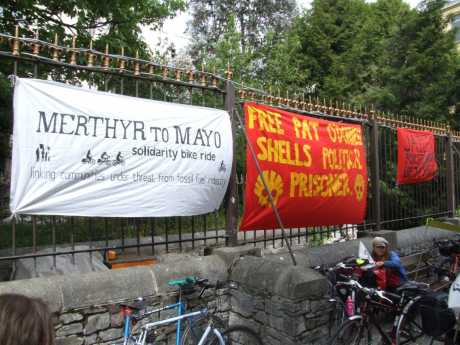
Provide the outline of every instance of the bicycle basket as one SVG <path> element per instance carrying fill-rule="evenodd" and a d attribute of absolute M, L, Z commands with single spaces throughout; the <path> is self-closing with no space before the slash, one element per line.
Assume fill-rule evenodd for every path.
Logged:
<path fill-rule="evenodd" d="M 447 293 L 441 292 L 434 292 L 422 297 L 418 302 L 420 315 L 421 317 L 422 331 L 429 336 L 437 337 L 442 335 L 453 328 L 455 326 L 456 320 L 454 312 L 447 307 Z"/>

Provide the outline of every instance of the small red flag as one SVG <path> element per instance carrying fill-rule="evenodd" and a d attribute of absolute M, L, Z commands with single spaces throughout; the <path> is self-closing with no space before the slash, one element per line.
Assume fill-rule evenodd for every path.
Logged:
<path fill-rule="evenodd" d="M 435 158 L 435 142 L 433 133 L 429 131 L 423 131 L 404 128 L 398 128 L 397 132 L 398 148 L 398 158 L 397 177 L 396 181 L 398 185 L 403 184 L 411 184 L 428 181 L 432 180 L 438 170 L 438 165 Z"/>

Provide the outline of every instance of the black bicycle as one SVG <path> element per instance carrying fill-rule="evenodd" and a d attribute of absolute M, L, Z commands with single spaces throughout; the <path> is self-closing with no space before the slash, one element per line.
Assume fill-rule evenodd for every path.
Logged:
<path fill-rule="evenodd" d="M 365 287 L 355 280 L 350 280 L 347 284 L 355 291 L 359 302 L 359 314 L 349 317 L 336 332 L 331 341 L 331 344 L 342 345 L 369 345 L 373 344 L 392 345 L 413 344 L 428 345 L 433 337 L 429 336 L 421 330 L 417 332 L 420 313 L 420 309 L 410 308 L 405 309 L 409 302 L 420 296 L 427 294 L 427 289 L 425 284 L 413 283 L 406 284 L 399 288 L 396 293 L 392 293 L 378 289 Z M 386 321 L 384 317 L 389 315 L 393 317 L 393 322 L 389 329 L 384 328 Z"/>

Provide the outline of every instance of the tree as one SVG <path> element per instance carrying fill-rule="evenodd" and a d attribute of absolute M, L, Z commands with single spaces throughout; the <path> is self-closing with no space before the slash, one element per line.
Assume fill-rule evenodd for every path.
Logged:
<path fill-rule="evenodd" d="M 446 20 L 442 17 L 441 10 L 445 4 L 445 0 L 426 0 L 420 4 L 418 11 L 406 19 L 402 24 L 398 34 L 393 37 L 390 44 L 393 48 L 393 58 L 391 63 L 387 82 L 392 93 L 397 95 L 394 106 L 393 111 L 410 113 L 422 118 L 440 120 L 448 120 L 448 107 L 455 97 L 456 82 L 455 75 L 458 65 L 458 54 L 455 48 L 453 32 L 446 32 Z"/>
<path fill-rule="evenodd" d="M 185 9 L 185 0 L 117 0 L 105 1 L 87 0 L 83 1 L 71 0 L 12 0 L 0 3 L 0 32 L 12 35 L 16 24 L 20 26 L 20 35 L 32 38 L 37 33 L 40 39 L 53 43 L 55 34 L 59 36 L 59 44 L 70 46 L 73 34 L 77 36 L 77 47 L 89 47 L 89 40 L 94 39 L 93 47 L 101 51 L 105 49 L 107 43 L 110 48 L 110 52 L 120 54 L 121 47 L 125 47 L 125 54 L 133 56 L 138 49 L 141 58 L 150 59 L 152 53 L 148 48 L 141 35 L 141 25 L 157 27 L 167 18 L 175 15 L 176 11 Z M 0 71 L 0 163 L 8 155 L 9 137 L 11 130 L 11 89 L 6 77 L 13 72 L 11 63 L 1 63 Z M 48 68 L 41 68 L 39 72 L 41 77 L 45 78 L 52 70 Z M 72 72 L 66 71 L 67 73 L 58 75 L 65 79 L 73 78 Z M 91 74 L 79 73 L 78 77 L 80 81 L 88 78 Z M 8 42 L 3 41 L 3 48 L 9 51 Z M 21 64 L 19 64 L 19 73 L 21 73 Z"/>
<path fill-rule="evenodd" d="M 374 104 L 378 109 L 395 113 L 411 113 L 423 118 L 442 120 L 446 119 L 448 106 L 458 102 L 458 83 L 455 78 L 458 71 L 458 54 L 454 47 L 453 33 L 445 31 L 445 21 L 440 13 L 445 2 L 441 0 L 425 0 L 418 9 L 411 9 L 401 0 L 379 0 L 374 3 L 367 3 L 363 0 L 314 0 L 311 8 L 297 19 L 291 30 L 284 35 L 286 42 L 290 40 L 296 43 L 280 48 L 289 51 L 288 55 L 271 55 L 266 66 L 283 66 L 289 73 L 280 73 L 274 68 L 269 73 L 276 73 L 281 85 L 294 85 L 301 89 L 313 84 L 319 84 L 319 97 L 349 102 L 353 104 Z"/>
<path fill-rule="evenodd" d="M 76 35 L 88 40 L 92 36 L 109 39 L 113 41 L 135 49 L 145 48 L 145 44 L 140 35 L 140 26 L 143 25 L 156 27 L 160 26 L 165 18 L 172 17 L 177 11 L 185 8 L 185 0 L 144 0 L 140 1 L 134 0 L 90 1 L 62 0 L 29 0 L 25 1 L 9 1 L 0 7 L 2 14 L 0 21 L 0 31 L 5 32 L 12 32 L 14 25 L 19 24 L 23 30 L 29 31 L 29 35 L 34 31 L 38 30 L 39 36 L 49 41 L 53 39 L 56 32 L 64 39 L 65 36 Z"/>
<path fill-rule="evenodd" d="M 300 40 L 298 54 L 299 83 L 306 85 L 313 83 L 319 84 L 323 95 L 340 98 L 346 96 L 341 92 L 344 87 L 342 78 L 337 78 L 344 74 L 344 68 L 342 58 L 352 47 L 367 15 L 368 7 L 363 0 L 315 0 L 312 4 L 312 8 L 301 16 L 297 21 L 293 30 Z"/>
<path fill-rule="evenodd" d="M 231 44 L 234 51 L 240 57 L 237 59 L 247 61 L 251 65 L 243 64 L 244 69 L 239 75 L 246 75 L 249 80 L 261 66 L 261 49 L 266 43 L 267 33 L 274 32 L 281 34 L 289 27 L 292 19 L 296 14 L 296 4 L 295 0 L 280 1 L 276 0 L 269 1 L 261 0 L 231 0 L 227 1 L 211 0 L 190 0 L 190 10 L 193 17 L 187 28 L 195 41 L 189 48 L 190 56 L 200 56 L 196 61 L 211 60 L 223 60 L 228 53 L 223 49 L 225 45 Z M 222 52 L 225 56 L 219 56 Z"/>
<path fill-rule="evenodd" d="M 358 37 L 353 52 L 360 51 L 360 59 L 361 63 L 356 72 L 355 90 L 351 93 L 350 98 L 351 103 L 356 104 L 372 104 L 378 108 L 388 111 L 393 108 L 396 97 L 391 91 L 388 84 L 388 79 L 394 72 L 389 68 L 394 55 L 392 43 L 393 38 L 397 35 L 401 26 L 407 17 L 414 14 L 407 4 L 400 0 L 380 0 L 375 3 L 369 4 L 370 8 L 369 14 Z M 349 55 L 349 61 L 353 61 L 355 53 Z"/>
<path fill-rule="evenodd" d="M 190 9 L 192 13 L 192 20 L 189 26 L 190 33 L 197 39 L 196 48 L 206 46 L 206 44 L 215 44 L 225 32 L 228 24 L 228 16 L 234 16 L 235 24 L 237 31 L 241 34 L 240 39 L 241 48 L 243 52 L 259 47 L 263 45 L 265 36 L 268 31 L 273 30 L 280 32 L 285 28 L 295 14 L 296 8 L 296 4 L 294 0 L 281 1 L 245 0 L 231 0 L 227 1 L 211 0 L 191 0 L 190 5 Z"/>

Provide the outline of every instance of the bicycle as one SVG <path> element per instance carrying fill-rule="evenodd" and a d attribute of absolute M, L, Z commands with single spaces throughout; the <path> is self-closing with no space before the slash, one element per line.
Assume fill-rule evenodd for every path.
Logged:
<path fill-rule="evenodd" d="M 368 260 L 354 257 L 349 257 L 338 263 L 332 267 L 317 266 L 312 268 L 326 276 L 328 283 L 328 300 L 332 305 L 329 315 L 329 337 L 333 334 L 348 317 L 355 315 L 359 312 L 359 306 L 356 300 L 355 290 L 351 288 L 348 283 L 353 279 L 357 279 L 362 276 L 364 272 L 372 269 L 373 265 L 369 264 Z"/>
<path fill-rule="evenodd" d="M 347 285 L 356 292 L 358 303 L 359 301 L 359 313 L 348 318 L 337 331 L 331 340 L 331 344 L 342 345 L 374 344 L 373 339 L 375 335 L 374 329 L 378 331 L 380 344 L 387 345 L 391 345 L 398 344 L 396 339 L 400 340 L 399 344 L 405 344 L 407 328 L 411 324 L 406 321 L 414 314 L 403 314 L 404 306 L 419 294 L 427 293 L 423 285 L 415 284 L 408 284 L 400 288 L 399 294 L 372 288 L 363 287 L 357 280 L 351 280 L 348 282 L 341 283 Z M 377 316 L 380 312 L 388 314 L 394 315 L 393 323 L 390 331 L 388 332 L 383 329 Z M 405 317 L 406 322 L 400 320 Z M 409 339 L 412 341 L 416 337 Z M 417 335 L 420 337 L 423 333 Z M 410 344 L 418 344 L 413 342 Z"/>
<path fill-rule="evenodd" d="M 397 344 L 413 343 L 412 338 L 429 338 L 432 344 L 444 344 L 449 345 L 456 344 L 459 339 L 456 327 L 456 319 L 453 311 L 448 308 L 447 304 L 448 290 L 455 279 L 458 273 L 460 257 L 460 244 L 458 240 L 447 239 L 449 240 L 434 241 L 433 248 L 438 250 L 441 260 L 437 257 L 435 261 L 431 260 L 425 260 L 425 265 L 429 267 L 431 272 L 435 273 L 437 277 L 437 281 L 431 282 L 430 287 L 433 292 L 427 302 L 427 297 L 420 296 L 409 302 L 403 310 L 405 317 L 400 320 L 399 328 L 405 328 L 405 336 L 406 342 L 397 339 Z"/>
<path fill-rule="evenodd" d="M 370 272 L 375 266 L 369 263 L 369 260 L 355 257 L 349 257 L 331 267 L 317 266 L 312 268 L 324 275 L 327 279 L 329 287 L 328 289 L 329 301 L 332 305 L 331 311 L 329 314 L 329 337 L 333 334 L 347 318 L 354 315 L 359 312 L 359 306 L 356 300 L 355 290 L 349 287 L 348 282 L 353 279 L 359 279 L 366 276 L 366 272 Z"/>
<path fill-rule="evenodd" d="M 420 256 L 419 262 L 413 271 L 416 275 L 415 280 L 418 277 L 420 272 L 427 272 L 425 276 L 426 279 L 430 279 L 430 288 L 435 291 L 447 290 L 459 272 L 460 260 L 460 241 L 448 239 L 446 240 L 433 240 L 433 245 L 419 254 Z M 433 273 L 436 277 L 436 279 L 432 280 Z"/>
<path fill-rule="evenodd" d="M 433 345 L 437 344 L 448 345 L 453 344 L 456 337 L 454 330 L 456 322 L 455 316 L 452 311 L 447 308 L 447 303 L 441 299 L 447 299 L 447 294 L 438 292 L 434 292 L 424 296 L 418 296 L 407 303 L 403 310 L 396 329 L 396 345 L 413 344 L 418 344 L 423 345 L 428 344 Z"/>
<path fill-rule="evenodd" d="M 333 268 L 326 268 L 322 266 L 317 266 L 312 268 L 327 277 L 328 287 L 328 301 L 331 305 L 329 316 L 328 325 L 329 337 L 337 330 L 347 317 L 345 310 L 345 304 L 336 286 L 337 282 L 337 274 Z"/>
<path fill-rule="evenodd" d="M 454 312 L 448 308 L 446 301 L 449 294 L 443 291 L 448 289 L 454 280 L 458 272 L 458 267 L 460 256 L 460 244 L 458 240 L 443 240 L 439 241 L 434 241 L 433 247 L 428 250 L 433 258 L 433 249 L 437 250 L 442 259 L 441 261 L 425 260 L 425 266 L 429 267 L 430 271 L 437 275 L 437 280 L 430 284 L 430 293 L 426 295 L 417 296 L 407 303 L 403 310 L 397 326 L 396 339 L 396 345 L 407 344 L 422 344 L 427 341 L 431 344 L 445 344 L 450 345 L 456 343 L 459 339 L 455 326 L 456 322 Z"/>
<path fill-rule="evenodd" d="M 434 246 L 438 249 L 440 256 L 444 258 L 441 263 L 437 265 L 436 269 L 436 273 L 440 276 L 444 278 L 443 281 L 448 284 L 445 284 L 439 288 L 443 288 L 450 285 L 450 284 L 455 278 L 459 272 L 460 256 L 460 240 L 455 240 L 449 239 L 447 240 L 435 241 Z"/>
<path fill-rule="evenodd" d="M 207 279 L 202 279 L 195 277 L 186 277 L 181 279 L 172 280 L 168 282 L 168 286 L 174 286 L 178 287 L 178 302 L 162 307 L 147 311 L 147 306 L 145 302 L 142 298 L 138 298 L 134 304 L 121 304 L 121 312 L 124 320 L 123 333 L 123 345 L 128 345 L 133 338 L 133 326 L 143 319 L 155 314 L 159 315 L 163 311 L 172 309 L 176 309 L 176 315 L 179 316 L 183 315 L 187 308 L 187 304 L 183 300 L 183 296 L 192 294 L 197 286 L 202 288 L 197 298 L 201 298 L 206 290 L 213 287 L 217 289 L 224 286 L 218 282 L 214 285 L 209 283 Z M 203 328 L 199 320 L 196 320 L 196 324 L 192 324 L 191 318 L 186 325 L 182 324 L 182 319 L 176 320 L 176 345 L 187 345 L 194 344 L 196 339 L 200 337 L 203 330 L 199 327 Z M 214 317 L 214 321 L 221 329 L 224 328 L 224 322 L 217 317 Z"/>
<path fill-rule="evenodd" d="M 206 308 L 201 310 L 188 313 L 178 316 L 145 324 L 141 328 L 140 333 L 138 337 L 131 337 L 125 345 L 155 345 L 155 339 L 151 337 L 154 328 L 186 320 L 193 319 L 194 317 L 205 318 L 207 319 L 207 325 L 197 342 L 194 342 L 195 345 L 261 345 L 263 344 L 258 334 L 248 327 L 241 325 L 230 326 L 222 332 L 215 326 L 213 317 Z"/>

